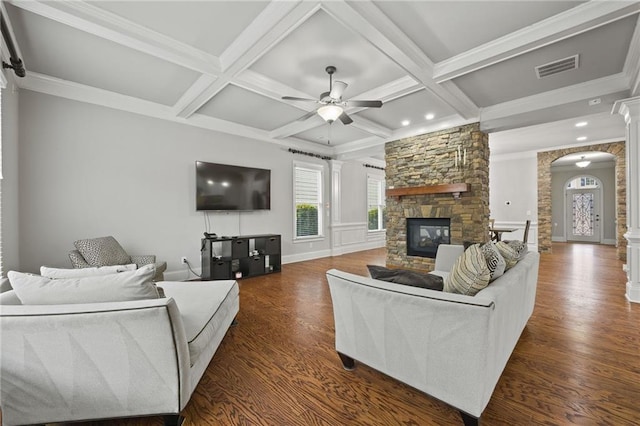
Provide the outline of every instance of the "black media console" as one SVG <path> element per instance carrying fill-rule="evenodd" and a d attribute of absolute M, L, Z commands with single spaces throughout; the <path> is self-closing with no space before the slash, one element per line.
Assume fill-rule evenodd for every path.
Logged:
<path fill-rule="evenodd" d="M 281 271 L 281 236 L 276 234 L 265 234 L 231 237 L 219 237 L 203 238 L 201 251 L 202 275 L 202 280 L 216 280 L 235 279 L 261 275 Z"/>

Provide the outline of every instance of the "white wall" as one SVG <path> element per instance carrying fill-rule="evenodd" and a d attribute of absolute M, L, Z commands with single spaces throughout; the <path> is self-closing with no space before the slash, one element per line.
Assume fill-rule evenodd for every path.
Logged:
<path fill-rule="evenodd" d="M 602 212 L 601 223 L 603 235 L 603 243 L 611 244 L 615 244 L 616 240 L 615 193 L 615 164 L 612 162 L 600 166 L 596 163 L 591 165 L 588 169 L 578 170 L 574 167 L 570 167 L 552 168 L 552 179 L 551 183 L 552 197 L 552 241 L 566 241 L 565 228 L 565 184 L 572 178 L 585 175 L 598 178 L 602 184 Z"/>
<path fill-rule="evenodd" d="M 490 198 L 489 204 L 490 210 L 490 218 L 496 219 L 496 226 L 523 228 L 526 220 L 532 220 L 528 238 L 529 244 L 537 246 L 537 159 L 536 154 L 530 154 L 508 155 L 490 158 L 489 168 Z M 511 234 L 503 234 L 504 239 L 521 239 L 523 231 L 518 231 Z"/>
<path fill-rule="evenodd" d="M 19 245 L 18 175 L 18 114 L 20 93 L 13 82 L 13 72 L 5 73 L 8 80 L 7 88 L 2 90 L 2 170 L 3 178 L 1 183 L 2 187 L 2 234 L 3 268 L 5 276 L 8 270 L 20 270 Z"/>
<path fill-rule="evenodd" d="M 168 276 L 173 279 L 186 278 L 187 272 L 179 262 L 181 256 L 187 256 L 195 267 L 200 267 L 200 239 L 205 228 L 204 214 L 195 211 L 195 160 L 268 168 L 272 170 L 272 191 L 271 210 L 267 212 L 209 213 L 210 231 L 222 235 L 265 233 L 282 233 L 283 255 L 293 260 L 302 252 L 314 257 L 330 254 L 331 241 L 328 229 L 329 220 L 325 220 L 325 240 L 311 243 L 293 243 L 292 165 L 294 160 L 322 164 L 325 170 L 325 197 L 330 200 L 330 176 L 327 161 L 288 153 L 285 148 L 267 143 L 27 91 L 21 91 L 19 110 L 20 248 L 20 269 L 37 272 L 40 265 L 69 267 L 67 253 L 76 239 L 113 235 L 131 254 L 153 254 L 168 262 L 168 270 L 180 273 Z M 361 185 L 364 198 L 365 183 L 353 183 L 354 187 L 343 192 L 358 191 Z M 355 217 L 357 208 L 345 206 L 346 217 Z M 366 218 L 366 207 L 363 201 L 361 217 Z"/>

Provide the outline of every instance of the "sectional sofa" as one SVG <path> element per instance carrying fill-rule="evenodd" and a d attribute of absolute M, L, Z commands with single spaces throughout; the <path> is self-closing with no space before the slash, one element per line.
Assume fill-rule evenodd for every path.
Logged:
<path fill-rule="evenodd" d="M 432 290 L 378 280 L 333 269 L 327 272 L 333 306 L 335 326 L 335 346 L 345 369 L 354 369 L 356 360 L 449 404 L 459 410 L 466 425 L 477 424 L 534 308 L 540 255 L 536 252 L 529 252 L 501 276 L 473 296 Z M 442 269 L 452 265 L 451 257 L 462 253 L 462 246 L 441 250 L 450 260 L 436 259 L 437 273 L 446 276 L 450 273 Z"/>

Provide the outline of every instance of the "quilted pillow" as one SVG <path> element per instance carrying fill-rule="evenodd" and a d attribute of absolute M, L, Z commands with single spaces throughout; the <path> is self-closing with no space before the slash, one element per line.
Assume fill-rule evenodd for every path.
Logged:
<path fill-rule="evenodd" d="M 506 267 L 506 262 L 505 260 L 496 247 L 494 242 L 489 242 L 481 246 L 481 249 L 484 256 L 488 266 L 490 274 L 490 282 L 496 279 L 504 274 Z"/>
<path fill-rule="evenodd" d="M 51 279 L 31 274 L 9 271 L 8 276 L 12 287 L 23 305 L 43 305 L 112 302 L 158 298 L 158 292 L 155 285 L 151 280 L 155 274 L 155 268 L 152 264 L 136 270 L 107 275 L 61 279 Z"/>
<path fill-rule="evenodd" d="M 74 241 L 75 247 L 81 254 L 89 265 L 94 266 L 107 266 L 129 264 L 131 263 L 131 258 L 120 245 L 112 236 Z"/>
<path fill-rule="evenodd" d="M 443 291 L 443 278 L 437 275 L 400 269 L 392 269 L 380 266 L 370 265 L 366 265 L 372 278 L 384 281 L 396 283 L 410 286 L 430 289 L 439 291 Z"/>
<path fill-rule="evenodd" d="M 506 262 L 506 266 L 505 271 L 513 267 L 520 260 L 526 255 L 528 248 L 526 243 L 519 241 L 501 241 L 496 243 L 496 247 L 501 255 L 502 255 Z"/>
<path fill-rule="evenodd" d="M 76 269 L 54 268 L 43 266 L 40 269 L 40 275 L 44 277 L 53 279 L 70 278 L 76 278 L 100 275 L 105 275 L 128 271 L 136 270 L 137 268 L 136 264 L 132 264 L 97 267 L 92 267 Z"/>
<path fill-rule="evenodd" d="M 463 254 L 458 257 L 450 273 L 446 278 L 444 282 L 444 291 L 447 292 L 473 296 L 488 285 L 490 278 L 490 271 L 482 251 L 479 244 L 474 244 L 467 249 Z"/>

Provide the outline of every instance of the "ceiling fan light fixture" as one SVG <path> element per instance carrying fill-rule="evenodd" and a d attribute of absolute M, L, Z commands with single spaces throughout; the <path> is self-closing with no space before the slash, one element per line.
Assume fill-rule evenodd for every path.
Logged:
<path fill-rule="evenodd" d="M 331 123 L 337 119 L 343 112 L 343 108 L 336 105 L 331 104 L 323 106 L 317 110 L 317 113 L 327 122 Z"/>

